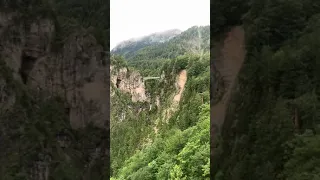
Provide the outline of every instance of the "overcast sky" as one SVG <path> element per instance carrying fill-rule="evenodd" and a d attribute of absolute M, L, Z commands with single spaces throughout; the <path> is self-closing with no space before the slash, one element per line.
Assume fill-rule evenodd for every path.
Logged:
<path fill-rule="evenodd" d="M 110 26 L 111 30 L 110 35 L 110 49 L 114 48 L 117 44 L 125 40 L 151 34 L 155 32 L 159 32 L 171 29 L 176 29 L 185 30 L 195 25 L 202 26 L 210 24 L 210 0 L 111 0 L 110 16 Z"/>

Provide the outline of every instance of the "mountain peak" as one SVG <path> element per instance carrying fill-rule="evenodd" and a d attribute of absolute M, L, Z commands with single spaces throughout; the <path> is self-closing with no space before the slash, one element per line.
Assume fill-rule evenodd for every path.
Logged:
<path fill-rule="evenodd" d="M 159 32 L 154 33 L 147 36 L 129 40 L 122 43 L 112 50 L 111 53 L 121 55 L 127 60 L 140 59 L 153 59 L 157 57 L 159 58 L 158 54 L 161 54 L 161 58 L 173 58 L 179 55 L 182 55 L 187 52 L 198 54 L 199 53 L 201 54 L 203 50 L 208 50 L 210 46 L 210 26 L 193 26 L 184 31 L 173 29 L 165 31 Z"/>
<path fill-rule="evenodd" d="M 163 31 L 154 33 L 144 36 L 123 41 L 124 42 L 119 43 L 116 47 L 111 50 L 111 52 L 123 54 L 130 54 L 134 51 L 136 51 L 140 49 L 153 44 L 165 42 L 178 35 L 182 32 L 181 30 L 177 29 L 171 29 L 169 30 Z"/>

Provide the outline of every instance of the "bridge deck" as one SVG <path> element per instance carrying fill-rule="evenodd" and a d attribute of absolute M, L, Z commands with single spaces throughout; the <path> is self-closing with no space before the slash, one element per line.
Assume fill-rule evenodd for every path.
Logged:
<path fill-rule="evenodd" d="M 154 79 L 160 79 L 160 77 L 144 77 L 143 79 L 144 81 Z"/>

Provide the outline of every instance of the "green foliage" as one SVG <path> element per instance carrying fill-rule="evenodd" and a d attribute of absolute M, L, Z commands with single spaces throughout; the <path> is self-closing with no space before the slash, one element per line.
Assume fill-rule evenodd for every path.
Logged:
<path fill-rule="evenodd" d="M 319 15 L 314 13 L 319 12 L 320 5 L 318 1 L 307 1 L 276 0 L 272 1 L 250 1 L 248 8 L 243 14 L 243 23 L 246 33 L 246 39 L 247 55 L 245 63 L 238 77 L 238 91 L 234 93 L 225 122 L 220 132 L 221 139 L 214 151 L 218 152 L 214 157 L 210 173 L 217 179 L 260 179 L 264 180 L 275 179 L 318 179 L 320 170 L 314 167 L 317 162 L 317 158 L 309 158 L 311 154 L 317 152 L 317 136 L 297 136 L 296 134 L 304 133 L 308 129 L 315 130 L 320 118 L 317 110 L 320 104 L 319 99 L 320 75 L 318 70 L 319 66 Z"/>
<path fill-rule="evenodd" d="M 104 1 L 100 0 L 70 0 L 66 1 L 62 0 L 54 0 L 54 6 L 55 12 L 59 20 L 59 24 L 64 24 L 64 26 L 69 26 L 72 30 L 76 30 L 77 26 L 79 27 L 88 28 L 90 27 L 92 29 L 92 33 L 96 38 L 99 43 L 105 47 L 105 49 L 109 49 L 109 42 L 107 42 L 109 34 L 109 29 L 110 25 L 107 20 L 109 16 L 109 4 Z M 74 27 L 70 27 L 68 22 L 72 21 L 75 25 Z M 66 37 L 64 33 L 62 33 L 61 36 Z M 66 27 L 61 29 L 63 32 Z"/>
<path fill-rule="evenodd" d="M 161 74 L 161 68 L 165 61 L 169 61 L 166 59 L 159 59 L 155 60 L 142 60 L 132 61 L 128 61 L 128 65 L 131 67 L 133 67 L 137 70 L 138 70 L 141 75 L 145 77 L 152 76 L 157 76 Z"/>
<path fill-rule="evenodd" d="M 209 179 L 208 166 L 210 161 L 209 154 L 210 154 L 209 141 L 210 113 L 209 104 L 205 104 L 201 106 L 200 117 L 196 125 L 182 131 L 178 129 L 171 129 L 167 135 L 160 136 L 155 139 L 151 146 L 149 146 L 134 154 L 131 158 L 127 160 L 115 179 L 190 179 Z"/>
<path fill-rule="evenodd" d="M 59 97 L 47 99 L 41 96 L 37 99 L 33 91 L 25 91 L 20 97 L 18 96 L 17 102 L 11 110 L 5 112 L 1 112 L 0 123 L 2 127 L 6 127 L 1 135 L 6 146 L 0 153 L 7 156 L 1 156 L 0 160 L 2 164 L 1 175 L 6 179 L 22 177 L 23 174 L 29 174 L 33 165 L 36 161 L 40 161 L 47 162 L 42 156 L 51 156 L 51 162 L 47 161 L 51 172 L 50 177 L 53 179 L 81 179 L 86 171 L 83 165 L 87 163 L 86 157 L 89 155 L 90 151 L 83 151 L 93 146 L 106 140 L 105 131 L 93 127 L 89 125 L 86 129 L 76 131 L 71 128 L 67 114 L 65 112 L 63 100 Z M 69 148 L 61 149 L 56 137 L 62 133 L 68 137 L 70 142 Z M 102 164 L 97 168 L 88 173 L 98 172 L 101 177 L 103 168 L 108 164 Z M 66 159 L 68 156 L 69 160 Z"/>
<path fill-rule="evenodd" d="M 248 8 L 249 0 L 230 0 L 228 1 L 219 0 L 215 1 L 211 1 L 211 8 L 215 11 L 211 11 L 211 15 L 212 19 L 210 21 L 210 30 L 212 34 L 217 35 L 221 33 L 226 31 L 229 27 L 236 25 L 238 25 L 242 23 L 242 17 L 245 12 L 247 12 Z"/>
<path fill-rule="evenodd" d="M 128 94 L 124 94 L 119 91 L 116 91 L 116 95 L 111 99 L 111 128 L 111 157 L 112 165 L 111 163 L 112 174 L 117 173 L 117 169 L 121 167 L 124 162 L 124 160 L 131 156 L 135 151 L 137 149 L 141 148 L 141 144 L 145 136 L 150 133 L 149 121 L 146 116 L 146 114 L 141 113 L 137 115 L 137 111 L 142 105 L 138 103 L 131 102 L 131 98 Z M 131 107 L 130 109 L 127 107 Z"/>
<path fill-rule="evenodd" d="M 208 56 L 201 59 L 200 56 L 192 56 L 186 56 L 178 57 L 177 61 L 175 62 L 174 67 L 175 71 L 179 71 L 183 68 L 187 69 L 188 79 L 183 94 L 183 98 L 180 105 L 178 112 L 168 121 L 171 126 L 176 126 L 181 129 L 185 129 L 191 126 L 194 126 L 199 118 L 199 114 L 200 110 L 198 107 L 205 103 L 209 103 L 209 95 L 210 79 L 209 58 Z M 186 61 L 188 63 L 186 66 Z"/>
<path fill-rule="evenodd" d="M 119 68 L 123 68 L 127 67 L 127 63 L 123 58 L 123 57 L 115 55 L 112 55 L 110 59 L 110 64 L 116 68 L 119 69 Z"/>
<path fill-rule="evenodd" d="M 293 152 L 289 160 L 285 163 L 284 168 L 283 174 L 282 174 L 285 179 L 300 180 L 305 180 L 310 179 L 314 180 L 319 179 L 320 175 L 320 170 L 318 166 L 320 159 L 319 155 L 320 151 L 320 138 L 319 134 L 314 134 L 311 130 L 307 130 L 303 135 L 298 135 L 294 141 L 290 142 L 291 148 L 294 148 Z"/>
<path fill-rule="evenodd" d="M 209 155 L 209 80 L 210 76 L 209 69 L 209 53 L 205 50 L 195 54 L 183 50 L 180 55 L 175 55 L 170 58 L 166 55 L 162 56 L 164 49 L 158 49 L 162 47 L 164 48 L 169 44 L 163 43 L 167 44 L 157 48 L 160 54 L 154 54 L 150 51 L 146 51 L 146 56 L 140 59 L 133 60 L 130 57 L 127 61 L 128 68 L 135 71 L 139 71 L 143 77 L 162 77 L 159 79 L 145 81 L 146 92 L 150 98 L 150 102 L 140 103 L 139 102 L 133 103 L 129 94 L 124 93 L 113 87 L 115 94 L 111 100 L 111 157 L 112 178 L 118 179 L 208 179 L 210 166 Z M 173 96 L 178 93 L 176 87 L 177 77 L 182 70 L 186 70 L 187 74 L 187 81 L 180 102 L 177 106 L 170 119 L 168 119 L 166 111 L 172 109 L 173 103 Z M 110 61 L 116 70 L 126 66 L 123 62 L 123 58 L 115 56 Z M 198 35 L 197 28 L 193 27 L 188 33 L 185 38 Z M 149 55 L 154 56 L 154 59 L 147 59 Z M 157 98 L 159 98 L 160 106 L 157 106 Z M 172 44 L 178 47 L 178 41 Z M 154 128 L 159 129 L 156 134 Z M 206 108 L 201 108 L 203 104 Z M 151 46 L 144 48 L 147 49 Z"/>
<path fill-rule="evenodd" d="M 33 20 L 39 18 L 48 18 L 54 21 L 55 25 L 55 39 L 53 43 L 53 49 L 58 50 L 62 47 L 65 41 L 71 33 L 75 32 L 82 28 L 88 29 L 91 34 L 95 36 L 98 43 L 105 47 L 105 49 L 109 49 L 109 44 L 108 40 L 109 32 L 109 22 L 105 20 L 109 18 L 109 4 L 104 1 L 100 0 L 70 0 L 66 1 L 62 0 L 31 0 L 27 1 L 23 0 L 0 0 L 0 10 L 5 11 L 11 12 L 16 11 L 20 12 L 19 19 L 26 25 L 28 24 L 29 20 Z"/>
<path fill-rule="evenodd" d="M 0 2 L 0 6 L 2 11 L 18 11 L 23 14 L 21 15 L 25 18 L 29 19 L 33 19 L 38 17 L 42 17 L 46 18 L 47 17 L 51 17 L 51 19 L 54 15 L 54 11 L 53 13 L 51 1 L 47 0 L 31 0 L 27 1 L 15 0 L 6 1 L 8 0 L 1 0 Z"/>
<path fill-rule="evenodd" d="M 102 149 L 106 147 L 106 130 L 102 130 L 89 125 L 85 129 L 75 130 L 71 128 L 68 115 L 65 110 L 65 103 L 63 99 L 59 97 L 49 97 L 44 91 L 36 92 L 29 89 L 13 78 L 12 70 L 9 69 L 3 61 L 1 61 L 0 70 L 1 75 L 4 79 L 7 92 L 10 96 L 15 96 L 15 104 L 9 109 L 0 109 L 0 124 L 2 128 L 0 135 L 2 144 L 6 144 L 0 148 L 0 161 L 2 165 L 0 169 L 0 175 L 5 179 L 26 179 L 37 161 L 48 163 L 51 172 L 50 179 L 80 179 L 86 174 L 92 177 L 97 173 L 96 179 L 102 178 L 103 174 L 107 167 L 106 160 L 102 159 L 98 166 L 87 170 L 83 165 L 88 163 L 87 157 L 91 154 L 90 149 L 95 148 L 98 143 Z M 59 134 L 68 137 L 70 144 L 68 148 L 62 149 L 58 141 Z M 45 159 L 46 155 L 52 158 L 50 162 Z M 103 176 L 108 178 L 108 173 Z"/>

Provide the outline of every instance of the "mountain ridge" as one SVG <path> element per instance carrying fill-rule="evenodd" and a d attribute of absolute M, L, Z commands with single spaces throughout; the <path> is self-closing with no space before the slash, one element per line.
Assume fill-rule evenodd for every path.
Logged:
<path fill-rule="evenodd" d="M 122 44 L 122 48 L 118 50 L 114 48 L 111 52 L 112 54 L 121 55 L 129 61 L 136 60 L 141 60 L 163 58 L 174 58 L 187 52 L 198 53 L 202 49 L 206 51 L 209 50 L 210 44 L 208 38 L 210 34 L 209 26 L 192 26 L 186 30 L 179 33 L 161 42 L 160 41 L 150 42 L 153 34 L 146 36 L 143 40 L 137 41 L 132 44 Z M 149 41 L 144 40 L 146 39 L 149 40 Z M 170 30 L 174 32 L 174 30 Z M 126 42 L 130 42 L 129 40 Z"/>
<path fill-rule="evenodd" d="M 172 29 L 168 30 L 159 32 L 152 33 L 148 35 L 143 36 L 134 38 L 131 38 L 127 40 L 125 40 L 116 45 L 111 51 L 111 53 L 115 53 L 117 54 L 121 53 L 122 54 L 129 54 L 126 56 L 130 56 L 130 54 L 134 51 L 138 50 L 147 46 L 157 43 L 165 42 L 178 35 L 182 32 L 181 30 L 177 29 Z"/>

